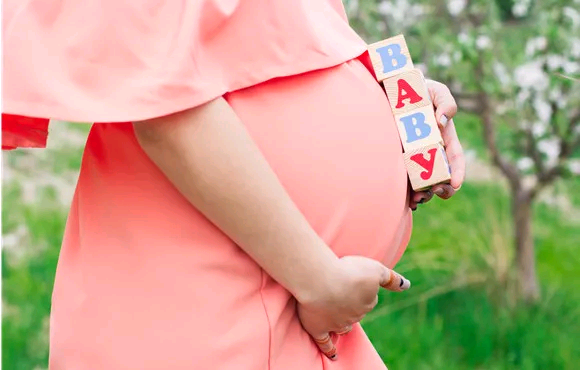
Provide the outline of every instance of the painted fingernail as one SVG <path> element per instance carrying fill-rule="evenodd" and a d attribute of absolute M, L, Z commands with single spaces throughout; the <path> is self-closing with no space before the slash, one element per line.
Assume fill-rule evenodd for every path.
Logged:
<path fill-rule="evenodd" d="M 440 118 L 440 123 L 443 127 L 446 126 L 449 120 L 447 116 L 443 114 Z"/>
<path fill-rule="evenodd" d="M 442 188 L 438 188 L 435 191 L 434 190 L 435 194 L 440 196 L 444 194 L 444 189 Z"/>

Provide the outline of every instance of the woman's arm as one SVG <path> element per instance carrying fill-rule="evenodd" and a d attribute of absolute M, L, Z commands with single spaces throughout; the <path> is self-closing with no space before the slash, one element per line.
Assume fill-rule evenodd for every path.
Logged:
<path fill-rule="evenodd" d="M 314 231 L 288 195 L 230 106 L 220 97 L 211 102 L 177 114 L 134 124 L 136 136 L 144 151 L 186 198 L 200 211 L 243 249 L 272 277 L 291 292 L 298 302 L 298 316 L 305 330 L 315 339 L 320 350 L 331 359 L 338 357 L 329 332 L 348 332 L 353 323 L 358 321 L 376 305 L 379 287 L 397 291 L 408 289 L 410 283 L 377 261 L 363 257 L 347 257 L 339 259 Z"/>
<path fill-rule="evenodd" d="M 313 230 L 284 189 L 228 103 L 220 98 L 190 110 L 168 116 L 134 124 L 137 139 L 146 153 L 185 197 L 210 220 L 232 239 L 275 279 L 285 287 L 300 301 L 311 301 L 310 297 L 331 290 L 326 284 L 335 282 L 338 258 Z"/>

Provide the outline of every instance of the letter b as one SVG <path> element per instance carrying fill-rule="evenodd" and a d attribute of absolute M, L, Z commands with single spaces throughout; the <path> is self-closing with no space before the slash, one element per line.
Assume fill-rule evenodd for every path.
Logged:
<path fill-rule="evenodd" d="M 421 111 L 413 114 L 406 116 L 401 117 L 400 120 L 404 126 L 405 131 L 407 139 L 407 144 L 427 137 L 431 134 L 431 127 L 426 121 L 425 115 Z"/>
<path fill-rule="evenodd" d="M 380 56 L 382 62 L 383 68 L 383 73 L 388 73 L 399 69 L 405 66 L 407 62 L 407 57 L 402 53 L 400 44 L 390 44 L 376 49 L 376 51 Z"/>

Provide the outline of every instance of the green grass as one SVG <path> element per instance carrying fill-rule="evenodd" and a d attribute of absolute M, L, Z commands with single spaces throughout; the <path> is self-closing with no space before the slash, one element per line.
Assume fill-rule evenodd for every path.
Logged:
<path fill-rule="evenodd" d="M 523 304 L 516 297 L 511 250 L 511 235 L 508 198 L 498 187 L 467 184 L 451 201 L 434 201 L 416 211 L 415 225 L 410 247 L 396 269 L 412 281 L 412 289 L 403 293 L 381 293 L 380 304 L 362 323 L 390 369 L 579 369 L 580 363 L 580 277 L 579 225 L 567 221 L 557 211 L 542 205 L 536 206 L 534 224 L 536 248 L 537 268 L 543 287 L 542 301 L 533 307 Z"/>

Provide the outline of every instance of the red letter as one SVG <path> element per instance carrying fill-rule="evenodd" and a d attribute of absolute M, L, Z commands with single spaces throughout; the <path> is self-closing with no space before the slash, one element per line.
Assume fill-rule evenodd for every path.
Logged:
<path fill-rule="evenodd" d="M 430 156 L 428 160 L 424 158 L 423 153 L 416 154 L 410 157 L 410 159 L 418 164 L 426 170 L 426 171 L 421 172 L 420 177 L 424 180 L 429 180 L 433 172 L 436 152 L 437 148 L 433 148 L 427 151 Z"/>
<path fill-rule="evenodd" d="M 398 91 L 398 99 L 397 104 L 394 108 L 402 108 L 404 105 L 403 100 L 410 99 L 410 105 L 421 101 L 422 99 L 407 82 L 403 79 L 397 79 Z M 404 91 L 404 94 L 401 93 Z"/>

